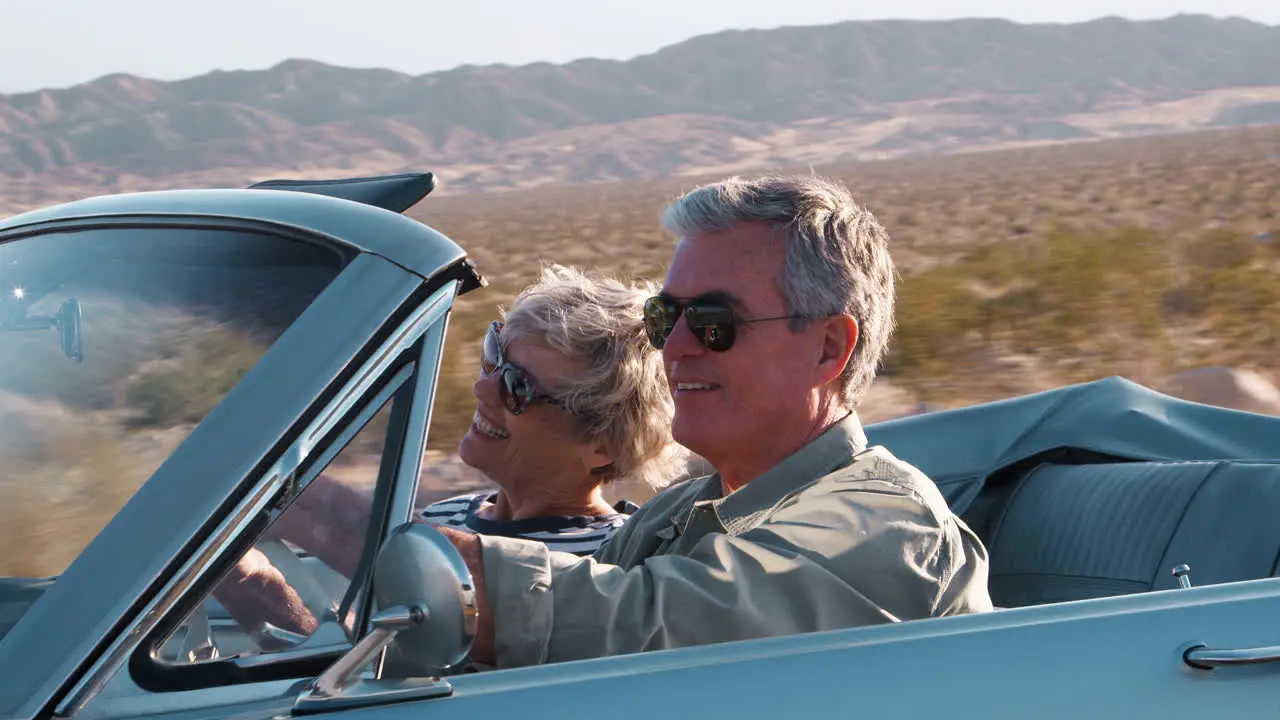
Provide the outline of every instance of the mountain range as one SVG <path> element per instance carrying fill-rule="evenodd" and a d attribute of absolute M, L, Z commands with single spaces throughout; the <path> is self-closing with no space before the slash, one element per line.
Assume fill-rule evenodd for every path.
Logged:
<path fill-rule="evenodd" d="M 765 166 L 801 166 L 1280 122 L 1280 28 L 1236 18 L 1181 15 L 1151 22 L 1110 17 L 1078 24 L 1020 24 L 1004 20 L 862 21 L 820 26 L 724 32 L 694 38 L 627 61 L 585 59 L 563 64 L 468 66 L 416 76 L 383 69 L 351 69 L 298 58 L 258 71 L 218 71 L 170 83 L 117 73 L 74 87 L 0 96 L 0 213 L 103 192 L 178 186 L 237 186 L 268 177 L 322 177 L 427 169 L 442 177 L 442 192 L 508 189 L 553 183 L 630 180 L 736 171 Z"/>

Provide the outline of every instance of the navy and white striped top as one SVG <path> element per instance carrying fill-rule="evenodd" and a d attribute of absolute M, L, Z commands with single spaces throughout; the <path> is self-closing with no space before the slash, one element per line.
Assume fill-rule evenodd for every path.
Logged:
<path fill-rule="evenodd" d="M 505 521 L 489 520 L 478 515 L 478 511 L 486 505 L 497 501 L 497 492 L 483 492 L 475 494 L 461 495 L 436 502 L 424 508 L 420 514 L 421 518 L 431 523 L 474 533 L 532 540 L 546 544 L 549 549 L 585 556 L 591 555 L 611 537 L 639 507 L 626 499 L 616 503 L 612 514 L 596 516 L 553 516 Z"/>

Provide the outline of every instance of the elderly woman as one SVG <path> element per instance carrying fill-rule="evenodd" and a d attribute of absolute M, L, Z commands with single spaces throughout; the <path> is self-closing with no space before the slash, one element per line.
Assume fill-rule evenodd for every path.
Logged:
<path fill-rule="evenodd" d="M 457 448 L 460 459 L 483 473 L 499 487 L 497 492 L 458 496 L 431 505 L 420 514 L 425 521 L 480 533 L 538 540 L 562 551 L 588 556 L 607 540 L 637 506 L 624 500 L 611 507 L 603 497 L 602 487 L 619 479 L 643 482 L 658 489 L 682 471 L 685 453 L 671 438 L 672 403 L 663 374 L 660 356 L 651 349 L 642 323 L 643 305 L 654 289 L 646 284 L 630 285 L 563 266 L 545 267 L 539 280 L 518 295 L 501 321 L 492 322 L 482 344 L 481 372 L 472 389 L 478 404 L 469 429 Z"/>
<path fill-rule="evenodd" d="M 650 345 L 643 326 L 643 303 L 655 290 L 647 283 L 632 284 L 554 264 L 517 296 L 500 321 L 492 322 L 482 344 L 481 371 L 472 388 L 478 406 L 458 449 L 460 460 L 484 473 L 499 489 L 495 492 L 461 496 L 430 505 L 418 516 L 427 522 L 487 534 L 537 539 L 559 550 L 587 555 L 599 548 L 636 508 L 625 500 L 611 507 L 603 496 L 603 487 L 618 480 L 639 481 L 657 489 L 684 473 L 688 454 L 671 436 L 673 403 L 665 381 L 660 354 Z M 285 539 L 307 550 L 347 579 L 354 576 L 362 544 L 351 540 L 364 537 L 371 502 L 364 492 L 323 476 L 304 491 L 264 537 Z M 309 635 L 319 624 L 283 575 L 260 550 L 251 549 L 213 592 L 242 627 L 253 628 L 265 621 L 290 632 Z"/>

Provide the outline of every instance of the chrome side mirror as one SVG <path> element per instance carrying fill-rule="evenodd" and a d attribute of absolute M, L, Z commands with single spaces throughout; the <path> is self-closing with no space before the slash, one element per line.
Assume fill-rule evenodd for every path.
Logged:
<path fill-rule="evenodd" d="M 425 523 L 410 522 L 396 528 L 380 551 L 373 572 L 373 596 L 379 610 L 372 619 L 374 629 L 320 675 L 294 703 L 295 715 L 446 695 L 453 689 L 440 675 L 465 660 L 473 645 L 478 623 L 474 584 L 461 555 L 444 535 Z M 385 651 L 383 661 L 375 671 L 355 676 Z"/>
<path fill-rule="evenodd" d="M 463 662 L 472 648 L 477 630 L 478 618 L 474 583 L 468 568 L 452 542 L 429 524 L 410 522 L 396 528 L 380 552 L 374 571 L 374 597 L 379 608 L 422 606 L 429 614 L 428 621 L 413 624 L 397 635 L 394 644 L 389 649 L 397 661 L 396 675 L 401 677 L 436 675 Z M 386 676 L 389 669 L 384 667 L 381 676 Z"/>

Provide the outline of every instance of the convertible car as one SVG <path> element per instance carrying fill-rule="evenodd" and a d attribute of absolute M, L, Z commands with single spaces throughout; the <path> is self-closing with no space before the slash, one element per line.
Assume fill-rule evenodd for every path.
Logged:
<path fill-rule="evenodd" d="M 622 718 L 841 716 L 983 718 L 1126 717 L 1250 718 L 1280 715 L 1280 419 L 1179 401 L 1119 378 L 872 425 L 868 436 L 929 473 L 991 551 L 994 612 L 521 668 L 462 673 L 477 622 L 472 579 L 451 546 L 429 527 L 411 522 L 448 324 L 455 299 L 486 284 L 462 246 L 403 213 L 433 190 L 431 173 L 319 182 L 274 181 L 243 189 L 202 189 L 103 196 L 46 208 L 0 221 L 0 563 L 0 680 L 0 718 L 281 718 L 314 714 L 343 718 L 555 718 L 586 713 Z M 234 621 L 222 581 L 248 552 L 263 553 L 281 571 L 320 625 L 303 631 L 269 620 L 247 630 Z M 322 561 L 279 537 L 274 528 L 319 502 L 349 510 L 349 558 Z M 368 500 L 349 506 L 325 494 L 322 477 L 339 477 Z"/>

